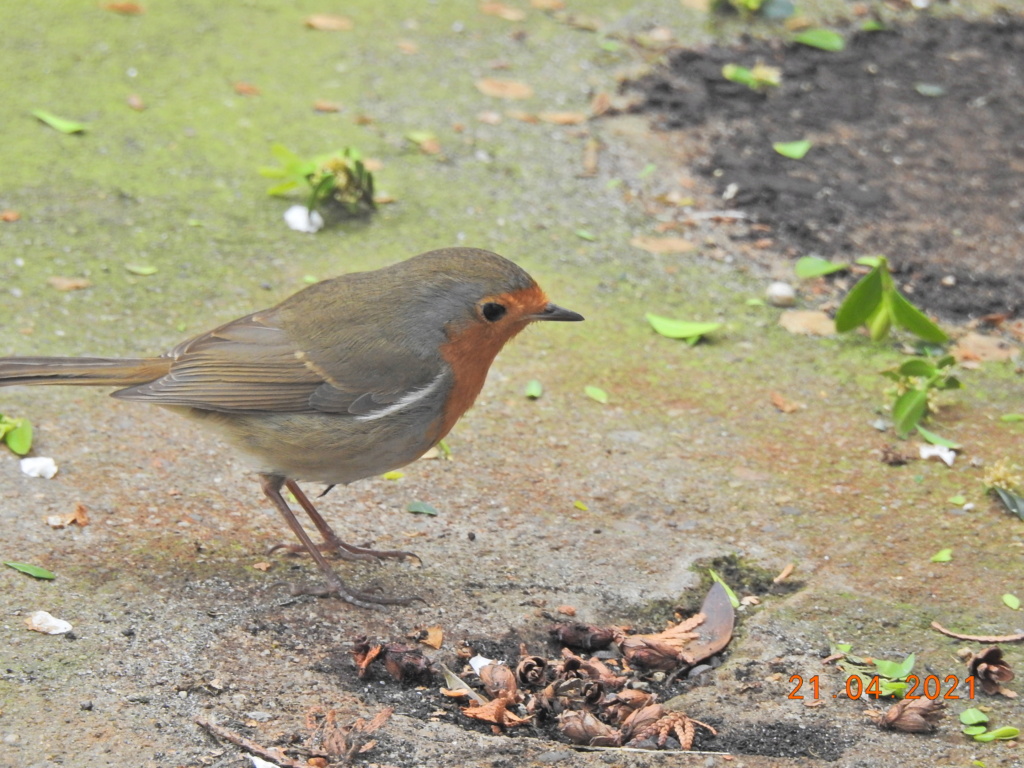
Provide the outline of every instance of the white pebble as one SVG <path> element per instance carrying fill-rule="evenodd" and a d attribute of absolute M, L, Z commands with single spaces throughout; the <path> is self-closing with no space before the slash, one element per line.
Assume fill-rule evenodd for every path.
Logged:
<path fill-rule="evenodd" d="M 288 227 L 293 230 L 308 233 L 315 233 L 324 227 L 324 220 L 318 211 L 310 211 L 306 206 L 300 205 L 294 205 L 285 212 L 284 218 Z"/>
<path fill-rule="evenodd" d="M 779 307 L 792 307 L 796 302 L 796 293 L 794 288 L 787 283 L 781 282 L 773 282 L 768 287 L 766 291 L 766 298 L 771 305 Z"/>
<path fill-rule="evenodd" d="M 58 467 L 53 459 L 48 457 L 29 457 L 20 460 L 20 467 L 22 472 L 28 476 L 33 477 L 42 477 L 46 479 L 52 479 L 58 471 Z"/>

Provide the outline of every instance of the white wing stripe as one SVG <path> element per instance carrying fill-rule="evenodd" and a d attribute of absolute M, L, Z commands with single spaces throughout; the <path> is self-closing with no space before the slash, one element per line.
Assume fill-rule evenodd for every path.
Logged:
<path fill-rule="evenodd" d="M 368 421 L 378 419 L 399 411 L 416 404 L 430 396 L 443 383 L 444 373 L 441 373 L 430 383 L 423 387 L 411 391 L 396 401 L 379 410 L 357 416 L 356 419 L 360 421 Z"/>

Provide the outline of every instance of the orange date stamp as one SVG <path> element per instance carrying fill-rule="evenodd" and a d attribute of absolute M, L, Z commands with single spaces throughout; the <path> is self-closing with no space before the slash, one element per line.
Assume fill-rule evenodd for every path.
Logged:
<path fill-rule="evenodd" d="M 923 678 L 916 675 L 908 675 L 905 679 L 907 689 L 903 699 L 957 700 L 963 698 L 974 700 L 975 696 L 975 679 L 973 675 L 962 679 L 955 675 L 948 675 L 942 680 L 936 675 L 929 675 Z M 877 675 L 867 679 L 867 684 L 859 675 L 851 675 L 846 678 L 843 693 L 832 694 L 831 698 L 837 698 L 842 695 L 855 700 L 864 697 L 879 698 L 885 696 L 881 688 L 881 680 Z M 805 679 L 800 675 L 792 675 L 789 680 L 793 687 L 787 698 L 798 700 L 810 699 L 817 700 L 821 698 L 819 676 L 815 675 Z"/>

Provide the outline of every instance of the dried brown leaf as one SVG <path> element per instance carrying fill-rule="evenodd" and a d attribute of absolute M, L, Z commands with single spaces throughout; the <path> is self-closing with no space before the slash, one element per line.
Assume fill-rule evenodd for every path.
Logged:
<path fill-rule="evenodd" d="M 694 250 L 698 246 L 684 238 L 672 236 L 665 237 L 649 236 L 638 236 L 630 239 L 630 245 L 655 254 L 685 253 Z"/>
<path fill-rule="evenodd" d="M 509 100 L 520 100 L 530 98 L 533 94 L 532 86 L 519 81 L 494 78 L 480 78 L 475 84 L 478 90 L 487 96 Z"/>
<path fill-rule="evenodd" d="M 484 2 L 480 4 L 479 8 L 482 13 L 495 16 L 510 21 L 523 21 L 526 17 L 526 13 L 521 9 L 510 6 L 500 2 Z"/>
<path fill-rule="evenodd" d="M 537 117 L 542 122 L 558 125 L 577 125 L 586 122 L 588 117 L 585 113 L 566 111 L 564 112 L 545 112 L 539 113 Z"/>
<path fill-rule="evenodd" d="M 778 584 L 786 580 L 794 572 L 796 567 L 794 563 L 788 563 L 778 575 L 773 579 L 773 583 Z"/>
<path fill-rule="evenodd" d="M 780 393 L 774 391 L 770 393 L 770 399 L 773 406 L 778 410 L 783 413 L 789 414 L 807 408 L 804 404 L 789 400 Z"/>
<path fill-rule="evenodd" d="M 545 11 L 555 11 L 565 9 L 565 0 L 530 0 L 531 7 L 538 10 Z"/>
<path fill-rule="evenodd" d="M 139 4 L 134 2 L 109 2 L 103 4 L 101 7 L 106 10 L 124 15 L 140 15 L 145 12 L 144 8 Z"/>
<path fill-rule="evenodd" d="M 312 29 L 323 31 L 342 31 L 351 30 L 354 25 L 351 18 L 334 14 L 314 14 L 307 17 L 304 22 L 306 26 Z"/>
<path fill-rule="evenodd" d="M 973 332 L 969 332 L 956 343 L 951 352 L 958 362 L 1002 362 L 1010 359 L 1019 352 L 1018 348 L 1002 339 Z"/>
<path fill-rule="evenodd" d="M 834 321 L 825 313 L 817 310 L 784 310 L 779 317 L 779 324 L 790 333 L 808 335 L 827 336 L 836 334 Z"/>
<path fill-rule="evenodd" d="M 127 106 L 136 111 L 143 111 L 146 109 L 146 105 L 141 97 L 136 94 L 130 94 L 126 99 Z"/>
<path fill-rule="evenodd" d="M 425 630 L 425 636 L 419 640 L 420 642 L 435 649 L 440 649 L 443 642 L 444 635 L 443 630 L 440 626 L 432 626 Z"/>
<path fill-rule="evenodd" d="M 93 285 L 89 279 L 80 277 L 52 276 L 47 279 L 47 283 L 56 290 L 63 292 L 67 292 L 89 288 Z"/>
<path fill-rule="evenodd" d="M 72 512 L 61 515 L 50 515 L 45 518 L 47 524 L 53 528 L 58 529 L 67 527 L 71 525 L 77 525 L 81 527 L 86 527 L 89 523 L 87 508 L 79 502 L 75 506 Z"/>
<path fill-rule="evenodd" d="M 313 107 L 316 112 L 327 113 L 336 113 L 340 111 L 342 107 L 340 103 L 326 100 L 317 100 L 313 102 Z"/>
<path fill-rule="evenodd" d="M 21 216 L 19 212 L 11 209 L 0 211 L 0 221 L 11 223 L 20 220 Z"/>
<path fill-rule="evenodd" d="M 419 51 L 419 44 L 412 40 L 402 39 L 397 42 L 397 46 L 400 52 L 407 55 L 416 55 Z"/>
<path fill-rule="evenodd" d="M 232 84 L 232 86 L 236 93 L 243 96 L 256 96 L 261 94 L 261 90 L 256 86 L 250 83 L 242 81 L 239 81 Z"/>
<path fill-rule="evenodd" d="M 536 114 L 519 110 L 507 110 L 505 114 L 508 118 L 527 123 L 534 124 L 540 122 Z"/>
<path fill-rule="evenodd" d="M 461 712 L 468 717 L 495 725 L 501 728 L 513 727 L 524 724 L 530 721 L 531 717 L 520 717 L 508 711 L 509 701 L 504 698 L 497 698 L 483 705 L 463 708 Z"/>

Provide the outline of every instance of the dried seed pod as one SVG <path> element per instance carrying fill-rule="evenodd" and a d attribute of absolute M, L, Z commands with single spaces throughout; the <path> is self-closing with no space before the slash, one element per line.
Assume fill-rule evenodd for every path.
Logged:
<path fill-rule="evenodd" d="M 682 658 L 678 649 L 666 643 L 655 640 L 656 635 L 631 635 L 623 638 L 619 645 L 620 650 L 627 661 L 633 666 L 648 670 L 670 672 L 685 664 L 686 660 Z"/>
<path fill-rule="evenodd" d="M 869 710 L 865 713 L 881 728 L 914 733 L 925 733 L 933 731 L 936 723 L 943 715 L 944 703 L 938 700 L 923 698 L 919 699 L 904 699 L 896 703 L 883 713 L 878 710 Z"/>
<path fill-rule="evenodd" d="M 385 646 L 383 651 L 385 667 L 394 679 L 400 682 L 410 682 L 429 681 L 433 673 L 430 662 L 418 648 L 393 643 Z"/>
<path fill-rule="evenodd" d="M 549 631 L 552 636 L 564 645 L 589 651 L 600 650 L 609 646 L 614 638 L 614 629 L 580 623 L 553 625 Z"/>
<path fill-rule="evenodd" d="M 504 697 L 510 700 L 516 699 L 518 691 L 515 673 L 505 664 L 493 661 L 479 668 L 478 675 L 483 683 L 486 691 L 492 698 Z"/>
<path fill-rule="evenodd" d="M 971 654 L 967 659 L 969 674 L 974 675 L 984 692 L 990 694 L 998 694 L 1002 689 L 1002 684 L 1013 680 L 1015 675 L 1008 663 L 1003 658 L 1002 650 L 997 646 L 991 646 L 975 654 Z"/>
<path fill-rule="evenodd" d="M 632 739 L 635 735 L 644 731 L 664 716 L 665 712 L 661 704 L 655 703 L 643 707 L 631 713 L 622 723 L 622 731 L 628 741 Z"/>
<path fill-rule="evenodd" d="M 524 656 L 518 663 L 515 670 L 515 676 L 520 685 L 535 688 L 543 686 L 547 677 L 548 662 L 543 657 L 537 656 Z"/>
<path fill-rule="evenodd" d="M 621 742 L 621 735 L 618 730 L 602 722 L 590 712 L 574 710 L 569 710 L 558 716 L 558 725 L 564 735 L 573 743 L 591 746 L 619 746 Z"/>
<path fill-rule="evenodd" d="M 602 704 L 605 709 L 606 721 L 614 723 L 621 723 L 633 712 L 654 702 L 655 695 L 634 689 L 626 689 L 607 696 Z"/>
<path fill-rule="evenodd" d="M 603 684 L 599 681 L 592 680 L 584 683 L 581 693 L 583 701 L 588 705 L 592 707 L 597 706 L 605 696 L 605 690 Z"/>

